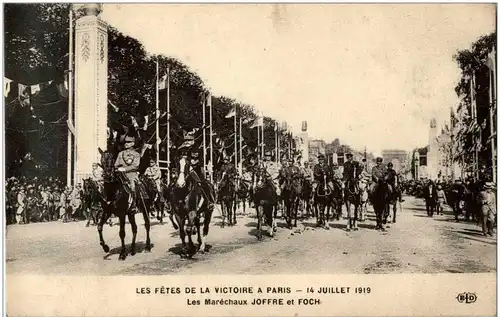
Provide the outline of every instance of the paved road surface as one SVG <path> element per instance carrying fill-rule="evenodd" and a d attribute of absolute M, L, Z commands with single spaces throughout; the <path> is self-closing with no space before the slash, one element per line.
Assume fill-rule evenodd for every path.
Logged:
<path fill-rule="evenodd" d="M 178 255 L 180 240 L 170 223 L 160 225 L 154 219 L 151 234 L 153 246 L 152 253 L 140 252 L 124 261 L 118 261 L 119 245 L 118 226 L 104 227 L 105 240 L 112 250 L 107 255 L 100 248 L 96 227 L 85 228 L 85 222 L 63 223 L 55 222 L 8 226 L 6 238 L 7 254 L 7 274 L 103 275 L 207 274 L 258 274 L 309 273 L 313 274 L 332 273 L 448 273 L 496 272 L 496 237 L 483 237 L 479 227 L 472 223 L 456 223 L 450 213 L 429 218 L 425 215 L 423 201 L 407 196 L 402 212 L 398 213 L 397 224 L 390 224 L 386 233 L 374 231 L 374 214 L 370 211 L 366 222 L 360 224 L 360 231 L 345 232 L 345 220 L 331 222 L 329 230 L 315 228 L 314 219 L 304 220 L 299 228 L 300 233 L 283 228 L 279 228 L 275 238 L 265 238 L 261 243 L 256 239 L 254 211 L 250 210 L 251 216 L 239 216 L 237 226 L 221 228 L 219 214 L 216 209 L 207 243 L 212 246 L 209 252 L 197 255 L 191 260 L 182 259 Z M 143 226 L 139 226 L 138 247 L 142 252 L 145 233 Z M 127 244 L 131 239 L 131 227 L 127 225 Z M 137 215 L 140 224 L 142 216 Z"/>

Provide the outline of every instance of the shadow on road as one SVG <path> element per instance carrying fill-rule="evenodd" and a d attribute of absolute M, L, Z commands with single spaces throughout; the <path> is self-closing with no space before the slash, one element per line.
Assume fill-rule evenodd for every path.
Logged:
<path fill-rule="evenodd" d="M 120 254 L 121 250 L 121 245 L 120 247 L 116 247 L 110 250 L 107 255 L 104 256 L 103 259 L 107 260 L 113 255 Z M 142 241 L 137 241 L 136 244 L 136 253 L 141 253 L 145 251 L 146 249 L 146 243 Z M 131 245 L 131 243 L 127 244 L 126 243 L 125 247 L 128 253 L 130 253 Z M 152 242 L 151 244 L 151 249 L 155 248 L 154 247 L 154 245 Z"/>

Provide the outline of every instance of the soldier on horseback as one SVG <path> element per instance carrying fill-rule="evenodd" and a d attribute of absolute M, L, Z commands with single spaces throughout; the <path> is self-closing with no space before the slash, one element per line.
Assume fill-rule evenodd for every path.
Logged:
<path fill-rule="evenodd" d="M 372 181 L 373 181 L 370 186 L 369 194 L 370 196 L 374 193 L 376 188 L 377 188 L 379 180 L 383 180 L 385 178 L 386 174 L 386 169 L 382 162 L 383 162 L 383 158 L 379 157 L 377 158 L 376 159 L 376 163 L 377 165 L 372 168 Z"/>
<path fill-rule="evenodd" d="M 265 160 L 260 164 L 259 168 L 260 172 L 261 172 L 268 177 L 271 182 L 270 183 L 276 191 L 281 188 L 280 184 L 277 182 L 280 174 L 279 166 L 274 162 L 271 159 L 271 153 L 266 151 L 265 156 Z M 255 188 L 256 184 L 254 184 Z"/>
<path fill-rule="evenodd" d="M 158 165 L 154 159 L 155 158 L 151 158 L 150 160 L 150 164 L 146 170 L 145 169 L 144 176 L 145 176 L 153 181 L 156 186 L 156 190 L 157 190 L 159 195 L 161 192 L 161 179 L 162 175 L 161 170 Z"/>
<path fill-rule="evenodd" d="M 219 180 L 222 180 L 222 176 L 225 175 L 229 180 L 233 180 L 235 177 L 237 172 L 235 166 L 230 162 L 229 157 L 224 157 L 222 167 L 221 165 L 220 171 Z"/>
<path fill-rule="evenodd" d="M 395 170 L 393 168 L 393 164 L 394 163 L 390 162 L 387 165 L 387 169 L 386 174 L 387 180 L 389 187 L 389 192 L 392 194 L 396 189 L 399 183 L 399 176 Z M 398 200 L 401 201 L 401 197 L 398 197 Z"/>
<path fill-rule="evenodd" d="M 344 187 L 343 182 L 342 184 L 343 175 L 339 168 L 338 164 L 337 162 L 333 162 L 332 165 L 332 178 L 334 183 L 338 184 L 339 187 Z"/>
<path fill-rule="evenodd" d="M 343 168 L 343 178 L 344 186 L 347 187 L 348 183 L 357 181 L 359 178 L 361 172 L 359 164 L 359 162 L 353 160 L 353 154 L 349 152 L 349 153 L 346 154 L 347 161 L 344 163 Z"/>
<path fill-rule="evenodd" d="M 128 184 L 124 184 L 133 198 L 135 204 L 137 182 L 139 182 L 139 176 L 140 154 L 133 148 L 135 144 L 135 138 L 132 136 L 126 136 L 124 142 L 124 149 L 119 153 L 115 162 L 115 168 L 117 168 L 117 171 L 122 173 L 126 180 Z"/>
<path fill-rule="evenodd" d="M 210 184 L 206 178 L 206 173 L 199 159 L 199 154 L 197 150 L 192 150 L 191 152 L 189 166 L 189 172 L 195 172 L 191 174 L 195 179 L 197 183 L 201 186 L 204 195 L 208 202 L 208 205 L 212 207 L 215 202 L 215 195 L 213 186 Z"/>
<path fill-rule="evenodd" d="M 333 184 L 330 173 L 328 169 L 328 167 L 325 163 L 325 158 L 323 154 L 319 154 L 318 157 L 318 164 L 315 165 L 313 169 L 313 176 L 314 178 L 312 186 L 311 199 L 313 199 L 314 195 L 315 195 L 318 184 L 323 182 L 325 177 L 326 177 L 327 185 L 331 191 L 332 189 L 333 191 Z"/>

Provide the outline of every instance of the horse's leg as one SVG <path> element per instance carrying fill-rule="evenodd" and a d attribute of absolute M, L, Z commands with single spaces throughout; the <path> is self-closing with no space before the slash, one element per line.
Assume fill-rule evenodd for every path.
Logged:
<path fill-rule="evenodd" d="M 294 212 L 295 210 L 294 217 L 294 227 L 297 227 L 297 224 L 298 212 L 300 200 L 299 197 L 296 197 L 295 201 L 295 205 Z"/>
<path fill-rule="evenodd" d="M 357 202 L 354 207 L 354 215 L 352 220 L 352 224 L 353 230 L 358 230 L 357 222 L 359 209 L 360 209 L 360 204 L 361 203 Z"/>
<path fill-rule="evenodd" d="M 106 245 L 106 244 L 103 237 L 103 227 L 109 217 L 110 217 L 111 213 L 107 212 L 103 212 L 103 215 L 99 222 L 97 227 L 100 241 L 100 245 L 102 246 L 104 252 L 108 253 L 109 251 L 110 250 L 108 245 Z"/>
<path fill-rule="evenodd" d="M 123 214 L 119 216 L 119 224 L 120 228 L 119 231 L 119 235 L 121 242 L 121 249 L 119 257 L 119 260 L 125 260 L 127 253 L 126 254 L 125 239 L 126 234 L 125 231 L 125 215 Z"/>
<path fill-rule="evenodd" d="M 209 227 L 211 220 L 213 212 L 213 205 L 210 205 L 210 206 L 206 208 L 206 211 L 204 216 L 203 225 L 203 233 L 201 237 L 201 243 L 199 251 L 203 254 L 206 250 L 206 242 L 209 231 Z M 199 233 L 202 230 L 198 230 Z"/>
<path fill-rule="evenodd" d="M 225 217 L 226 211 L 226 207 L 227 209 L 224 199 L 221 199 L 221 207 L 222 213 L 221 218 L 222 216 L 222 222 L 221 227 L 224 228 L 225 226 L 225 221 L 226 215 Z"/>
<path fill-rule="evenodd" d="M 149 215 L 148 208 L 142 198 L 140 198 L 142 205 L 143 208 L 140 208 L 144 211 L 142 211 L 144 220 L 144 223 L 146 231 L 146 246 L 145 250 L 148 252 L 151 251 L 150 231 L 150 220 Z"/>
<path fill-rule="evenodd" d="M 262 216 L 263 212 L 262 211 L 262 207 L 256 204 L 255 207 L 256 207 L 257 217 L 257 237 L 260 241 L 262 238 Z"/>
<path fill-rule="evenodd" d="M 134 212 L 132 212 L 128 214 L 128 216 L 129 222 L 131 226 L 133 236 L 132 239 L 130 254 L 133 256 L 137 253 L 135 251 L 137 232 L 137 226 Z"/>
<path fill-rule="evenodd" d="M 348 201 L 346 201 L 347 220 L 347 224 L 346 231 L 350 231 L 351 229 L 351 203 Z"/>
<path fill-rule="evenodd" d="M 237 224 L 236 213 L 236 205 L 234 205 L 233 212 L 233 225 L 236 225 Z M 239 201 L 238 204 L 239 206 Z"/>
<path fill-rule="evenodd" d="M 393 218 L 392 222 L 395 223 L 396 223 L 396 219 L 397 207 L 397 199 L 393 206 Z"/>
<path fill-rule="evenodd" d="M 177 215 L 176 214 L 176 218 L 179 225 L 179 233 L 183 249 L 183 252 L 187 254 L 187 247 L 185 237 L 186 239 L 186 234 L 184 226 L 185 220 L 184 218 Z"/>

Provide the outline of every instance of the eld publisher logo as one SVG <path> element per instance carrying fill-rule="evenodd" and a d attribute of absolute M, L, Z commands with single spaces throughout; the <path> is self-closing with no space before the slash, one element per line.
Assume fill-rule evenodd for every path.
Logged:
<path fill-rule="evenodd" d="M 466 292 L 458 294 L 456 298 L 459 303 L 463 303 L 468 304 L 475 303 L 477 299 L 477 297 L 475 293 L 471 293 Z"/>

